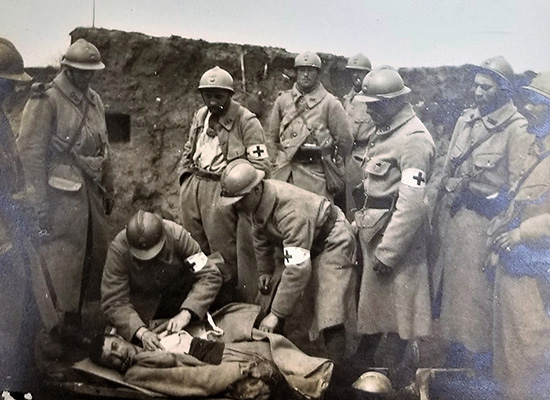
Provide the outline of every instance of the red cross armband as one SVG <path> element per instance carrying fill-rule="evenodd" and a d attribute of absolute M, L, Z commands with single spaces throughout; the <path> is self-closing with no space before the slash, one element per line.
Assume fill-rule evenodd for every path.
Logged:
<path fill-rule="evenodd" d="M 249 146 L 247 149 L 247 155 L 249 159 L 264 159 L 268 158 L 268 154 L 266 145 L 264 144 L 254 144 L 256 145 Z"/>
<path fill-rule="evenodd" d="M 411 187 L 420 188 L 425 188 L 427 179 L 427 174 L 423 171 L 419 169 L 415 168 L 408 168 L 403 170 L 401 174 L 401 183 Z"/>
<path fill-rule="evenodd" d="M 207 256 L 202 252 L 193 255 L 189 257 L 185 260 L 187 264 L 191 267 L 194 272 L 197 272 L 203 269 L 207 262 Z"/>
<path fill-rule="evenodd" d="M 284 247 L 283 252 L 284 262 L 285 266 L 296 265 L 302 264 L 304 262 L 310 259 L 310 250 L 298 247 Z"/>

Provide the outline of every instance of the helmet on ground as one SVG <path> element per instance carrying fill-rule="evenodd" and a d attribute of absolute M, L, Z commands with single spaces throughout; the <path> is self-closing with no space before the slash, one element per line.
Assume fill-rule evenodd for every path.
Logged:
<path fill-rule="evenodd" d="M 319 56 L 315 53 L 307 51 L 306 52 L 298 54 L 295 59 L 294 64 L 294 68 L 303 67 L 312 67 L 317 68 L 321 70 L 322 62 Z"/>
<path fill-rule="evenodd" d="M 532 92 L 550 99 L 550 71 L 546 71 L 539 74 L 533 79 L 529 85 L 523 87 L 526 91 Z"/>
<path fill-rule="evenodd" d="M 224 89 L 234 93 L 233 84 L 233 78 L 226 70 L 222 69 L 218 66 L 213 68 L 206 71 L 202 76 L 199 83 L 199 89 Z"/>
<path fill-rule="evenodd" d="M 129 243 L 132 255 L 141 260 L 150 260 L 159 254 L 165 243 L 166 237 L 162 220 L 160 217 L 152 213 L 139 210 L 129 221 L 126 228 L 126 236 Z"/>
<path fill-rule="evenodd" d="M 509 85 L 513 83 L 514 77 L 514 72 L 512 67 L 504 57 L 500 56 L 496 56 L 488 59 L 483 62 L 480 66 L 475 68 L 474 70 L 479 73 L 488 73 L 493 76 L 497 75 L 496 76 L 500 79 L 504 80 L 504 83 Z"/>
<path fill-rule="evenodd" d="M 410 88 L 405 85 L 403 80 L 399 73 L 395 70 L 387 67 L 383 68 L 377 68 L 367 74 L 363 80 L 362 93 L 354 97 L 360 101 L 371 102 L 395 98 L 411 92 Z"/>
<path fill-rule="evenodd" d="M 370 71 L 372 67 L 370 60 L 364 55 L 360 53 L 350 58 L 349 59 L 347 65 L 346 64 L 346 69 L 354 69 Z"/>
<path fill-rule="evenodd" d="M 387 394 L 392 392 L 392 384 L 389 378 L 385 375 L 379 372 L 370 371 L 361 375 L 351 386 L 355 388 L 369 393 L 378 394 Z"/>
<path fill-rule="evenodd" d="M 18 81 L 31 81 L 32 79 L 24 70 L 24 64 L 22 56 L 13 44 L 6 39 L 0 37 L 0 78 Z"/>
<path fill-rule="evenodd" d="M 237 159 L 228 164 L 221 177 L 221 188 L 222 204 L 227 205 L 235 203 L 241 199 L 245 195 L 253 190 L 258 185 L 265 175 L 265 171 L 257 170 L 247 159 Z"/>
<path fill-rule="evenodd" d="M 62 65 L 66 65 L 81 70 L 101 70 L 105 68 L 105 66 L 101 60 L 101 56 L 99 51 L 96 46 L 95 46 L 84 39 L 80 38 L 69 47 L 61 62 Z"/>

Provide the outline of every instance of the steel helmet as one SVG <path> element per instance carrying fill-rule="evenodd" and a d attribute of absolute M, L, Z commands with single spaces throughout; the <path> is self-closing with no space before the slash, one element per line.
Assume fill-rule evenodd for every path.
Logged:
<path fill-rule="evenodd" d="M 349 59 L 347 65 L 346 64 L 346 69 L 354 69 L 370 71 L 372 67 L 370 60 L 364 55 L 360 53 L 350 58 Z"/>
<path fill-rule="evenodd" d="M 213 68 L 206 71 L 202 76 L 199 83 L 199 89 L 224 89 L 234 93 L 233 84 L 233 78 L 226 70 L 222 69 L 218 66 Z"/>
<path fill-rule="evenodd" d="M 506 84 L 512 84 L 514 77 L 514 72 L 511 66 L 505 58 L 501 56 L 497 56 L 488 59 L 482 63 L 480 66 L 475 68 L 474 70 L 479 73 L 485 73 L 489 72 L 493 76 L 495 75 L 499 78 L 504 80 Z"/>
<path fill-rule="evenodd" d="M 150 260 L 159 254 L 165 243 L 166 237 L 162 220 L 160 217 L 152 213 L 139 210 L 129 221 L 126 228 L 126 235 L 132 255 L 141 260 Z"/>
<path fill-rule="evenodd" d="M 370 371 L 361 375 L 351 386 L 355 388 L 369 393 L 378 394 L 387 394 L 392 392 L 392 384 L 389 378 L 385 375 L 379 372 Z"/>
<path fill-rule="evenodd" d="M 550 71 L 546 71 L 537 75 L 531 82 L 528 86 L 523 86 L 523 88 L 529 91 L 545 97 L 550 99 Z"/>
<path fill-rule="evenodd" d="M 374 102 L 382 100 L 395 98 L 411 92 L 410 88 L 404 85 L 404 81 L 397 71 L 388 67 L 378 68 L 368 73 L 363 80 L 362 90 L 362 94 L 357 95 L 355 98 L 361 101 L 370 102 Z"/>
<path fill-rule="evenodd" d="M 307 51 L 306 52 L 298 54 L 295 59 L 294 64 L 294 68 L 303 67 L 315 67 L 321 70 L 322 62 L 319 56 L 315 53 Z"/>
<path fill-rule="evenodd" d="M 31 81 L 32 79 L 24 70 L 24 64 L 22 56 L 13 44 L 6 39 L 0 37 L 0 78 L 2 78 L 17 81 Z"/>
<path fill-rule="evenodd" d="M 105 68 L 105 66 L 101 60 L 101 56 L 99 51 L 96 46 L 95 46 L 84 39 L 80 38 L 69 47 L 61 62 L 62 65 L 66 65 L 81 70 L 101 70 Z"/>
<path fill-rule="evenodd" d="M 264 171 L 258 170 L 252 166 L 248 160 L 244 159 L 238 159 L 229 163 L 221 176 L 221 188 L 222 204 L 227 205 L 235 203 L 240 200 L 243 196 L 252 191 L 252 189 L 258 185 L 265 175 Z"/>

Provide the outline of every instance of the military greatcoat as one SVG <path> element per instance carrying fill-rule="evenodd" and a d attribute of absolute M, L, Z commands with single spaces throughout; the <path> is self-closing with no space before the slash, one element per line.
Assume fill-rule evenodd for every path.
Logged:
<path fill-rule="evenodd" d="M 364 261 L 358 309 L 358 331 L 363 334 L 397 332 L 403 340 L 429 334 L 431 327 L 430 298 L 426 252 L 429 232 L 428 209 L 426 198 L 426 184 L 431 174 L 435 148 L 431 135 L 415 114 L 411 106 L 407 104 L 391 120 L 387 126 L 379 127 L 369 140 L 363 165 L 365 195 L 368 199 L 366 207 L 355 214 Z M 374 257 L 393 269 L 392 275 L 385 277 L 380 276 L 372 269 Z"/>
<path fill-rule="evenodd" d="M 468 109 L 457 121 L 446 159 L 434 217 L 433 242 L 434 280 L 435 297 L 441 296 L 441 309 L 439 318 L 443 339 L 463 344 L 470 352 L 483 353 L 490 350 L 492 330 L 492 282 L 484 270 L 484 262 L 488 255 L 487 242 L 487 230 L 489 221 L 499 209 L 504 210 L 506 193 L 521 174 L 528 146 L 533 139 L 526 131 L 527 122 L 510 101 L 500 108 L 485 116 L 481 116 L 478 109 Z M 469 150 L 474 145 L 473 151 Z"/>
<path fill-rule="evenodd" d="M 148 325 L 152 318 L 172 318 L 182 309 L 188 309 L 197 319 L 203 319 L 209 306 L 214 300 L 222 284 L 221 274 L 217 266 L 223 261 L 218 253 L 206 258 L 197 243 L 185 229 L 171 221 L 163 220 L 166 239 L 165 247 L 157 257 L 148 261 L 140 261 L 132 256 L 126 234 L 126 230 L 121 231 L 113 241 L 109 249 L 103 275 L 101 287 L 101 306 L 108 320 L 126 340 L 131 340 L 139 328 Z"/>
<path fill-rule="evenodd" d="M 307 285 L 312 288 L 314 301 L 313 320 L 310 330 L 310 339 L 315 340 L 323 329 L 342 324 L 354 316 L 355 298 L 355 275 L 353 271 L 355 242 L 351 227 L 340 209 L 333 205 L 325 198 L 287 183 L 276 180 L 263 180 L 264 190 L 261 201 L 257 209 L 252 215 L 252 233 L 259 274 L 274 274 L 274 254 L 277 248 L 283 250 L 285 264 L 280 283 L 273 300 L 271 310 L 278 318 L 286 318 L 293 313 L 302 292 Z"/>
<path fill-rule="evenodd" d="M 345 158 L 350 152 L 353 139 L 351 133 L 350 121 L 341 103 L 320 84 L 310 93 L 302 94 L 295 83 L 292 89 L 281 93 L 275 102 L 270 116 L 268 141 L 274 150 L 275 165 L 272 178 L 292 183 L 297 186 L 331 199 L 334 195 L 327 190 L 325 173 L 321 162 L 320 157 L 306 157 L 300 156 L 300 147 L 306 143 L 315 146 L 332 148 L 335 144 L 341 156 Z"/>
<path fill-rule="evenodd" d="M 17 146 L 20 153 L 27 181 L 34 187 L 36 208 L 41 218 L 43 230 L 41 252 L 47 264 L 47 268 L 57 299 L 58 311 L 63 312 L 79 312 L 90 267 L 99 282 L 108 246 L 105 200 L 113 198 L 113 178 L 110 160 L 110 149 L 107 136 L 104 106 L 98 94 L 89 88 L 84 93 L 73 85 L 63 70 L 45 90 L 35 92 L 25 106 Z M 99 292 L 99 283 L 95 289 Z"/>

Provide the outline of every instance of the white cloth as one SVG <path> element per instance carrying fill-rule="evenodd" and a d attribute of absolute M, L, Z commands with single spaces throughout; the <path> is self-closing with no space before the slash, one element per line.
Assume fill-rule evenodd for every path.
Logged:
<path fill-rule="evenodd" d="M 203 129 L 199 135 L 197 140 L 195 153 L 193 157 L 193 161 L 197 167 L 214 173 L 221 172 L 227 165 L 227 161 L 226 161 L 220 145 L 218 136 L 216 135 L 210 137 L 207 133 L 209 129 L 209 122 L 211 115 L 209 111 L 205 120 Z"/>

